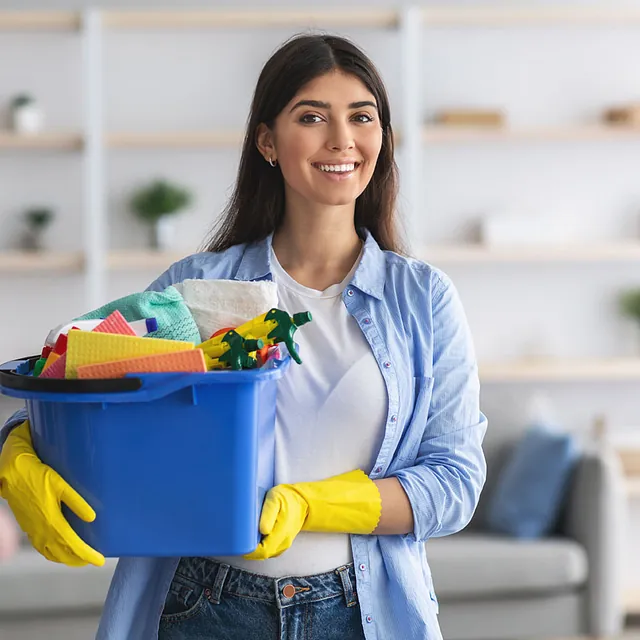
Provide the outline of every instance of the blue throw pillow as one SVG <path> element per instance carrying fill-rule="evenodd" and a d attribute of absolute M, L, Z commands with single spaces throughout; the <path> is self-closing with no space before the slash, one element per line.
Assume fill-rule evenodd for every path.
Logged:
<path fill-rule="evenodd" d="M 489 499 L 487 510 L 486 525 L 489 530 L 521 538 L 536 538 L 550 533 L 556 522 L 565 493 L 578 453 L 575 441 L 572 436 L 541 426 L 534 426 L 528 430 L 524 437 L 516 444 L 498 479 L 497 484 Z"/>

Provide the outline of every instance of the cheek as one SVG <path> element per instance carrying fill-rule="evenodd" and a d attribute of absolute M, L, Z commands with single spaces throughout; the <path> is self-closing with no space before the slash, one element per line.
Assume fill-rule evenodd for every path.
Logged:
<path fill-rule="evenodd" d="M 286 181 L 293 182 L 299 179 L 307 170 L 307 159 L 310 155 L 308 147 L 304 140 L 294 139 L 289 140 L 284 144 L 280 144 L 278 148 L 278 155 L 280 158 L 280 166 Z"/>
<path fill-rule="evenodd" d="M 367 159 L 367 164 L 363 173 L 367 180 L 370 179 L 373 174 L 380 154 L 382 141 L 381 136 L 376 139 L 370 140 L 360 148 Z"/>

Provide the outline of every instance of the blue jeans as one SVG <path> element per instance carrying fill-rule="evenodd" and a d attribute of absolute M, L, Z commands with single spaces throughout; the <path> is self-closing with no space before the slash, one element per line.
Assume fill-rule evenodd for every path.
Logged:
<path fill-rule="evenodd" d="M 158 640 L 363 640 L 364 636 L 356 590 L 355 572 L 352 563 L 327 573 L 303 577 L 289 577 L 276 579 L 234 568 L 226 564 L 204 558 L 182 558 L 170 587 L 161 619 Z"/>

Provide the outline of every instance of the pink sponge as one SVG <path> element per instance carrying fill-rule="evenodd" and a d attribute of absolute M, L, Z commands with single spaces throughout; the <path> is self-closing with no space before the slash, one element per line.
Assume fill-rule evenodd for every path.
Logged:
<path fill-rule="evenodd" d="M 135 336 L 137 335 L 133 329 L 124 318 L 120 311 L 115 310 L 97 326 L 93 330 L 93 332 L 107 333 L 125 335 Z"/>
<path fill-rule="evenodd" d="M 66 353 L 61 356 L 45 369 L 42 372 L 39 377 L 42 378 L 64 378 L 66 369 Z"/>

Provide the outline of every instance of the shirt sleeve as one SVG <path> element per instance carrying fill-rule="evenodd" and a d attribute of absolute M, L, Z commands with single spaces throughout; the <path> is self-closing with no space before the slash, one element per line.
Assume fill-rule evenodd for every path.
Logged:
<path fill-rule="evenodd" d="M 0 447 L 1 449 L 12 429 L 28 419 L 27 411 L 25 406 L 17 411 L 6 421 L 4 425 L 0 430 Z"/>
<path fill-rule="evenodd" d="M 182 282 L 185 278 L 183 277 L 184 261 L 180 261 L 173 264 L 147 287 L 145 291 L 153 291 L 160 292 L 174 284 Z"/>
<path fill-rule="evenodd" d="M 430 406 L 415 465 L 390 474 L 398 478 L 411 503 L 414 519 L 414 531 L 403 536 L 415 542 L 423 542 L 432 537 L 446 536 L 461 530 L 468 524 L 476 508 L 486 477 L 486 465 L 482 444 L 488 421 L 479 408 L 479 381 L 475 353 L 466 317 L 457 291 L 449 279 L 433 271 L 432 304 L 433 326 L 433 385 Z"/>

